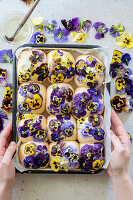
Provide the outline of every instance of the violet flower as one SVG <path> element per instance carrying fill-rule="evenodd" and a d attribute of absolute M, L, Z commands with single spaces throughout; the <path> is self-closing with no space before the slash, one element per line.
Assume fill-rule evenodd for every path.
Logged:
<path fill-rule="evenodd" d="M 1 133 L 4 127 L 4 119 L 8 119 L 8 117 L 5 111 L 4 111 L 0 109 L 0 133 Z"/>
<path fill-rule="evenodd" d="M 7 64 L 7 62 L 12 63 L 13 59 L 12 49 L 7 50 L 5 49 L 3 50 L 1 50 L 0 53 L 0 63 L 2 63 L 6 62 Z"/>
<path fill-rule="evenodd" d="M 85 33 L 89 31 L 91 29 L 92 23 L 90 20 L 85 20 L 80 22 L 80 27 Z"/>
<path fill-rule="evenodd" d="M 114 78 L 119 75 L 121 76 L 124 71 L 124 68 L 122 64 L 117 62 L 112 63 L 114 64 L 110 64 L 110 69 L 112 76 L 112 78 Z"/>
<path fill-rule="evenodd" d="M 70 32 L 75 32 L 79 30 L 80 26 L 80 21 L 78 17 L 73 18 L 71 20 L 67 21 L 66 20 L 66 19 L 61 20 L 61 22 L 66 29 Z"/>
<path fill-rule="evenodd" d="M 46 40 L 45 36 L 41 33 L 39 32 L 37 32 L 33 34 L 30 40 L 31 44 L 44 44 Z"/>
<path fill-rule="evenodd" d="M 99 39 L 104 38 L 104 34 L 108 31 L 108 28 L 106 28 L 104 23 L 100 22 L 95 22 L 93 25 L 93 26 L 95 29 L 97 33 L 96 32 L 95 39 Z"/>
<path fill-rule="evenodd" d="M 57 27 L 57 21 L 55 20 L 52 21 L 52 23 L 49 23 L 47 19 L 45 22 L 44 20 L 44 30 L 49 34 L 54 32 Z"/>
<path fill-rule="evenodd" d="M 109 30 L 111 36 L 116 37 L 120 36 L 124 31 L 125 30 L 124 25 L 123 27 L 120 23 L 117 25 L 112 25 L 110 29 Z"/>
<path fill-rule="evenodd" d="M 66 37 L 70 34 L 69 31 L 66 29 L 61 29 L 60 26 L 57 30 L 56 28 L 54 32 L 54 37 L 55 41 L 60 42 L 64 42 L 68 40 L 68 37 Z"/>
<path fill-rule="evenodd" d="M 129 62 L 131 61 L 131 57 L 130 54 L 126 53 L 124 55 L 123 54 L 121 59 L 122 63 L 128 66 Z"/>

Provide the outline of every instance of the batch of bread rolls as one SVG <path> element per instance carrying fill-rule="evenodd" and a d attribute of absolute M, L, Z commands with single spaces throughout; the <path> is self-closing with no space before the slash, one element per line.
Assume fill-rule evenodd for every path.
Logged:
<path fill-rule="evenodd" d="M 103 96 L 101 89 L 103 83 L 105 79 L 105 66 L 99 59 L 91 55 L 80 55 L 75 59 L 71 53 L 63 50 L 50 50 L 48 54 L 45 53 L 45 49 L 25 49 L 20 54 L 17 63 L 17 74 L 19 86 L 17 97 L 18 116 L 17 129 L 17 139 L 21 141 L 18 154 L 20 162 L 25 169 L 43 169 L 49 167 L 56 172 L 63 170 L 65 171 L 79 169 L 94 173 L 103 167 L 105 158 L 104 153 L 104 139 L 105 135 L 104 128 L 104 105 Z M 45 81 L 47 80 L 50 82 L 50 86 L 46 87 Z M 75 90 L 72 88 L 74 83 L 77 86 Z M 48 114 L 48 118 L 44 114 L 45 110 Z M 73 78 L 73 85 L 69 83 Z"/>

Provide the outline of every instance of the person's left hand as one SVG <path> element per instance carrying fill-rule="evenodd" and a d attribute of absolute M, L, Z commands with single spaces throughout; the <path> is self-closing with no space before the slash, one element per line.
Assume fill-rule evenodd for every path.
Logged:
<path fill-rule="evenodd" d="M 12 134 L 12 120 L 8 125 L 4 131 L 5 132 L 1 135 L 0 136 L 0 190 L 4 190 L 3 192 L 8 191 L 8 192 L 11 191 L 16 182 L 15 173 L 15 169 L 14 165 L 12 161 L 12 158 L 16 150 L 16 144 L 15 142 L 11 142 Z M 2 198 L 5 199 L 7 198 Z M 0 191 L 1 192 L 3 191 Z"/>

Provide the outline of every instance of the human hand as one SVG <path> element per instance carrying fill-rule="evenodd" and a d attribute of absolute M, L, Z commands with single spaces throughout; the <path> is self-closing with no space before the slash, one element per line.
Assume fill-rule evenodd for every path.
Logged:
<path fill-rule="evenodd" d="M 16 144 L 15 142 L 11 142 L 12 134 L 12 120 L 8 125 L 4 131 L 4 132 L 0 137 L 0 195 L 0 200 L 1 200 L 1 197 L 4 200 L 8 199 L 9 200 L 10 198 L 9 196 L 12 189 L 16 182 L 15 173 L 15 169 L 14 165 L 12 161 L 13 154 L 15 153 L 16 148 Z"/>
<path fill-rule="evenodd" d="M 115 179 L 125 175 L 129 175 L 129 168 L 130 150 L 130 141 L 126 131 L 123 124 L 115 112 L 112 109 L 111 114 L 111 139 L 112 145 L 111 160 L 108 167 L 107 171 L 109 175 L 111 178 L 112 180 L 113 178 Z"/>

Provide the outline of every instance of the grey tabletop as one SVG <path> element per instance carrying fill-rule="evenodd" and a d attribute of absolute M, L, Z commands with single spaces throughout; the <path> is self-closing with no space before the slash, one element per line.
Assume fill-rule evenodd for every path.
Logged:
<path fill-rule="evenodd" d="M 42 200 L 46 199 L 53 200 L 75 200 L 73 199 L 82 200 L 90 200 L 95 199 L 100 200 L 104 199 L 109 200 L 113 199 L 110 179 L 107 174 L 106 170 L 96 175 L 57 175 L 35 174 L 17 174 L 17 183 L 13 191 L 13 200 Z M 89 19 L 93 22 L 100 21 L 105 23 L 109 27 L 113 24 L 118 24 L 119 22 L 124 25 L 127 31 L 133 33 L 133 28 L 132 24 L 133 18 L 133 1 L 131 0 L 89 0 L 51 0 L 47 1 L 45 0 L 41 0 L 38 6 L 34 12 L 31 18 L 35 17 L 42 16 L 46 19 L 55 19 L 58 21 L 65 18 L 70 19 L 76 16 L 80 17 L 82 19 Z M 100 45 L 108 50 L 112 52 L 113 49 L 121 50 L 114 45 L 114 38 L 108 35 L 105 39 L 97 40 L 93 37 L 95 32 L 93 28 L 89 33 L 87 38 L 83 44 L 93 44 Z M 7 11 L 22 11 L 26 12 L 29 8 L 24 5 L 20 0 L 0 0 L 0 6 L 1 10 L 0 15 L 0 19 Z M 127 113 L 123 112 L 119 115 L 125 125 L 126 129 L 131 133 L 133 132 L 133 113 Z M 0 65 L 8 69 L 8 81 L 12 80 L 12 69 L 11 65 Z M 6 44 L 0 39 L 0 49 L 9 48 L 15 49 L 16 47 Z M 133 158 L 133 144 L 132 147 L 130 163 L 130 172 L 133 180 L 133 172 L 132 168 Z M 133 59 L 133 50 L 123 49 L 122 52 L 126 52 L 130 53 Z M 48 37 L 47 43 L 56 43 L 52 37 Z M 0 98 L 4 97 L 2 96 L 5 89 L 1 89 L 4 91 L 0 93 Z M 73 43 L 71 39 L 66 43 Z M 130 66 L 133 70 L 133 61 Z M 111 85 L 112 89 L 114 86 L 114 82 Z"/>

